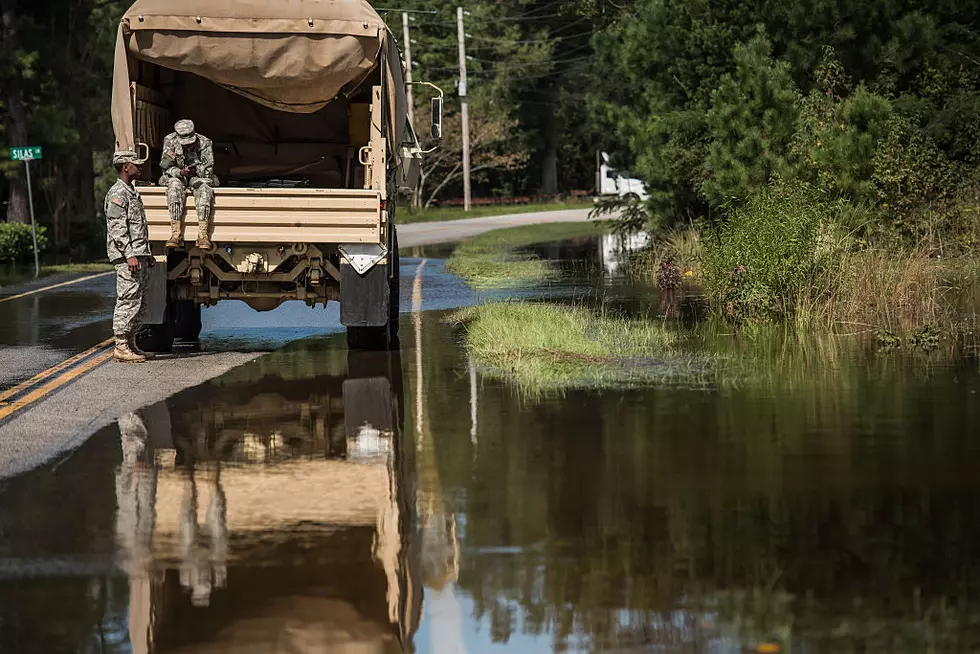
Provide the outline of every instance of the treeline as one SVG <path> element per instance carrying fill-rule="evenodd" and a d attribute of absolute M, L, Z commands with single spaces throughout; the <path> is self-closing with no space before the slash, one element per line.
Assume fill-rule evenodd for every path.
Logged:
<path fill-rule="evenodd" d="M 110 114 L 112 51 L 119 18 L 131 2 L 126 0 L 2 0 L 2 38 L 0 44 L 0 199 L 5 203 L 0 218 L 12 223 L 29 222 L 23 165 L 5 158 L 9 145 L 43 145 L 44 159 L 33 164 L 35 209 L 54 251 L 79 259 L 100 256 L 102 236 L 101 195 L 111 175 L 107 161 L 112 140 Z M 468 3 L 466 17 L 474 186 L 475 196 L 554 195 L 574 189 L 589 190 L 593 184 L 594 151 L 600 140 L 589 119 L 587 99 L 595 56 L 592 41 L 606 14 L 584 3 L 519 0 L 507 3 Z M 456 83 L 459 75 L 456 8 L 439 1 L 411 0 L 400 7 L 410 11 L 416 80 L 437 82 L 448 94 L 444 145 L 426 161 L 422 186 L 412 200 L 419 207 L 462 195 L 461 127 Z M 417 124 L 424 125 L 428 115 L 428 89 L 416 88 Z M 403 40 L 401 12 L 380 11 L 399 41 Z M 9 237 L 22 242 L 21 230 Z"/>
<path fill-rule="evenodd" d="M 22 163 L 9 161 L 6 148 L 15 145 L 41 145 L 45 158 L 32 164 L 35 211 L 54 250 L 77 260 L 99 257 L 105 241 L 96 187 L 107 172 L 112 139 L 110 113 L 111 74 L 113 46 L 119 19 L 129 3 L 116 0 L 1 0 L 0 7 L 0 193 L 8 223 L 29 223 L 27 189 Z"/>
<path fill-rule="evenodd" d="M 949 233 L 958 246 L 972 246 L 980 175 L 980 48 L 977 41 L 980 5 L 932 0 L 815 0 L 806 4 L 772 0 L 701 2 L 630 0 L 467 2 L 464 16 L 475 196 L 552 195 L 593 188 L 596 149 L 611 151 L 618 165 L 645 179 L 654 195 L 648 209 L 658 225 L 686 224 L 703 217 L 718 223 L 775 180 L 805 182 L 827 195 L 873 209 L 873 219 L 860 218 L 854 229 L 911 238 Z M 54 248 L 76 256 L 97 255 L 101 224 L 98 189 L 111 139 L 109 112 L 112 46 L 118 20 L 129 0 L 2 0 L 0 51 L 0 144 L 45 146 L 45 159 L 37 165 L 36 207 Z M 395 11 L 379 9 L 399 41 L 403 41 L 401 10 L 409 11 L 415 81 L 434 81 L 448 92 L 444 146 L 426 159 L 422 185 L 411 200 L 418 208 L 462 194 L 461 129 L 457 83 L 459 75 L 456 7 L 434 0 L 407 0 Z M 8 222 L 28 220 L 22 164 L 0 159 L 0 193 Z M 417 125 L 426 123 L 428 90 L 416 87 Z"/>
<path fill-rule="evenodd" d="M 475 196 L 554 196 L 576 190 L 588 191 L 595 186 L 595 151 L 604 143 L 603 127 L 592 118 L 590 98 L 601 73 L 596 63 L 595 38 L 609 22 L 625 14 L 608 3 L 591 1 L 515 0 L 508 2 L 464 3 L 464 23 L 474 191 Z M 413 200 L 417 207 L 462 195 L 462 178 L 460 105 L 457 82 L 460 74 L 457 7 L 435 0 L 408 0 L 399 7 L 409 13 L 414 80 L 434 82 L 448 93 L 444 145 L 425 161 L 422 186 Z M 401 43 L 403 39 L 401 11 L 381 12 Z M 419 119 L 427 114 L 427 91 L 420 86 L 415 97 Z"/>
<path fill-rule="evenodd" d="M 684 223 L 700 218 L 723 219 L 775 181 L 801 181 L 829 198 L 842 199 L 873 211 L 850 226 L 863 234 L 887 232 L 914 239 L 943 232 L 961 236 L 962 245 L 972 245 L 976 230 L 980 153 L 980 5 L 929 0 L 815 0 L 806 4 L 781 0 L 698 2 L 639 0 L 626 8 L 624 17 L 594 38 L 603 85 L 595 92 L 593 106 L 614 132 L 653 191 L 652 213 L 660 224 Z"/>

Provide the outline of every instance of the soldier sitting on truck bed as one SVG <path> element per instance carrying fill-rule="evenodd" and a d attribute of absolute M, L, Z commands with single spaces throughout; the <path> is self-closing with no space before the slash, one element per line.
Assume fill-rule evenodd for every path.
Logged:
<path fill-rule="evenodd" d="M 171 215 L 172 235 L 166 244 L 167 248 L 183 247 L 183 218 L 186 211 L 186 193 L 189 186 L 193 190 L 199 224 L 196 247 L 207 250 L 212 247 L 209 237 L 209 230 L 214 198 L 213 188 L 219 184 L 213 172 L 214 166 L 213 143 L 208 138 L 196 133 L 194 123 L 184 118 L 175 124 L 175 132 L 168 135 L 164 140 L 161 164 L 162 175 L 159 184 L 168 188 L 167 197 Z"/>

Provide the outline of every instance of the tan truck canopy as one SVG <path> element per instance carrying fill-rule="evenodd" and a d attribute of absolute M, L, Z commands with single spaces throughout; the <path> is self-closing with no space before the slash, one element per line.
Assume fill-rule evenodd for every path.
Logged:
<path fill-rule="evenodd" d="M 139 81 L 140 61 L 212 81 L 211 91 L 202 91 L 200 82 L 188 82 L 178 104 L 182 113 L 200 123 L 197 113 L 237 120 L 237 132 L 252 130 L 260 139 L 268 138 L 268 125 L 258 118 L 271 115 L 258 106 L 251 113 L 252 121 L 242 115 L 251 111 L 239 99 L 243 97 L 278 113 L 276 130 L 288 126 L 281 112 L 294 115 L 298 130 L 310 124 L 308 116 L 321 111 L 337 97 L 355 89 L 385 62 L 385 84 L 388 100 L 388 133 L 400 144 L 405 128 L 407 105 L 400 59 L 393 39 L 384 22 L 365 0 L 137 0 L 123 17 L 118 31 L 114 67 L 112 116 L 117 149 L 135 148 L 133 83 Z"/>

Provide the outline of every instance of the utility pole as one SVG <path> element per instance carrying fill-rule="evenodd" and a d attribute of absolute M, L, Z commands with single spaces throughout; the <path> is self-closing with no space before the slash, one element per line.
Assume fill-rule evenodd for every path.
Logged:
<path fill-rule="evenodd" d="M 409 22 L 409 16 L 408 12 L 402 12 L 403 29 L 404 37 L 404 54 L 406 62 L 406 76 L 405 80 L 409 119 L 414 129 L 417 129 L 415 122 L 412 84 L 413 82 L 413 67 L 411 53 L 411 46 Z"/>
<path fill-rule="evenodd" d="M 464 11 L 462 7 L 458 7 L 457 12 L 460 77 L 458 90 L 461 102 L 462 135 L 464 187 L 464 209 L 467 213 L 471 208 L 470 152 L 470 140 L 467 89 L 467 79 L 465 45 L 465 35 L 463 19 Z"/>

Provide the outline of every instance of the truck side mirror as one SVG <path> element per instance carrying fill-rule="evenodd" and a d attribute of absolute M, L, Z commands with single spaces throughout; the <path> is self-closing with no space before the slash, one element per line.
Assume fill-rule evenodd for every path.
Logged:
<path fill-rule="evenodd" d="M 435 139 L 442 139 L 442 103 L 443 101 L 441 97 L 434 97 L 431 101 L 431 108 L 432 112 L 431 123 L 431 136 Z"/>

